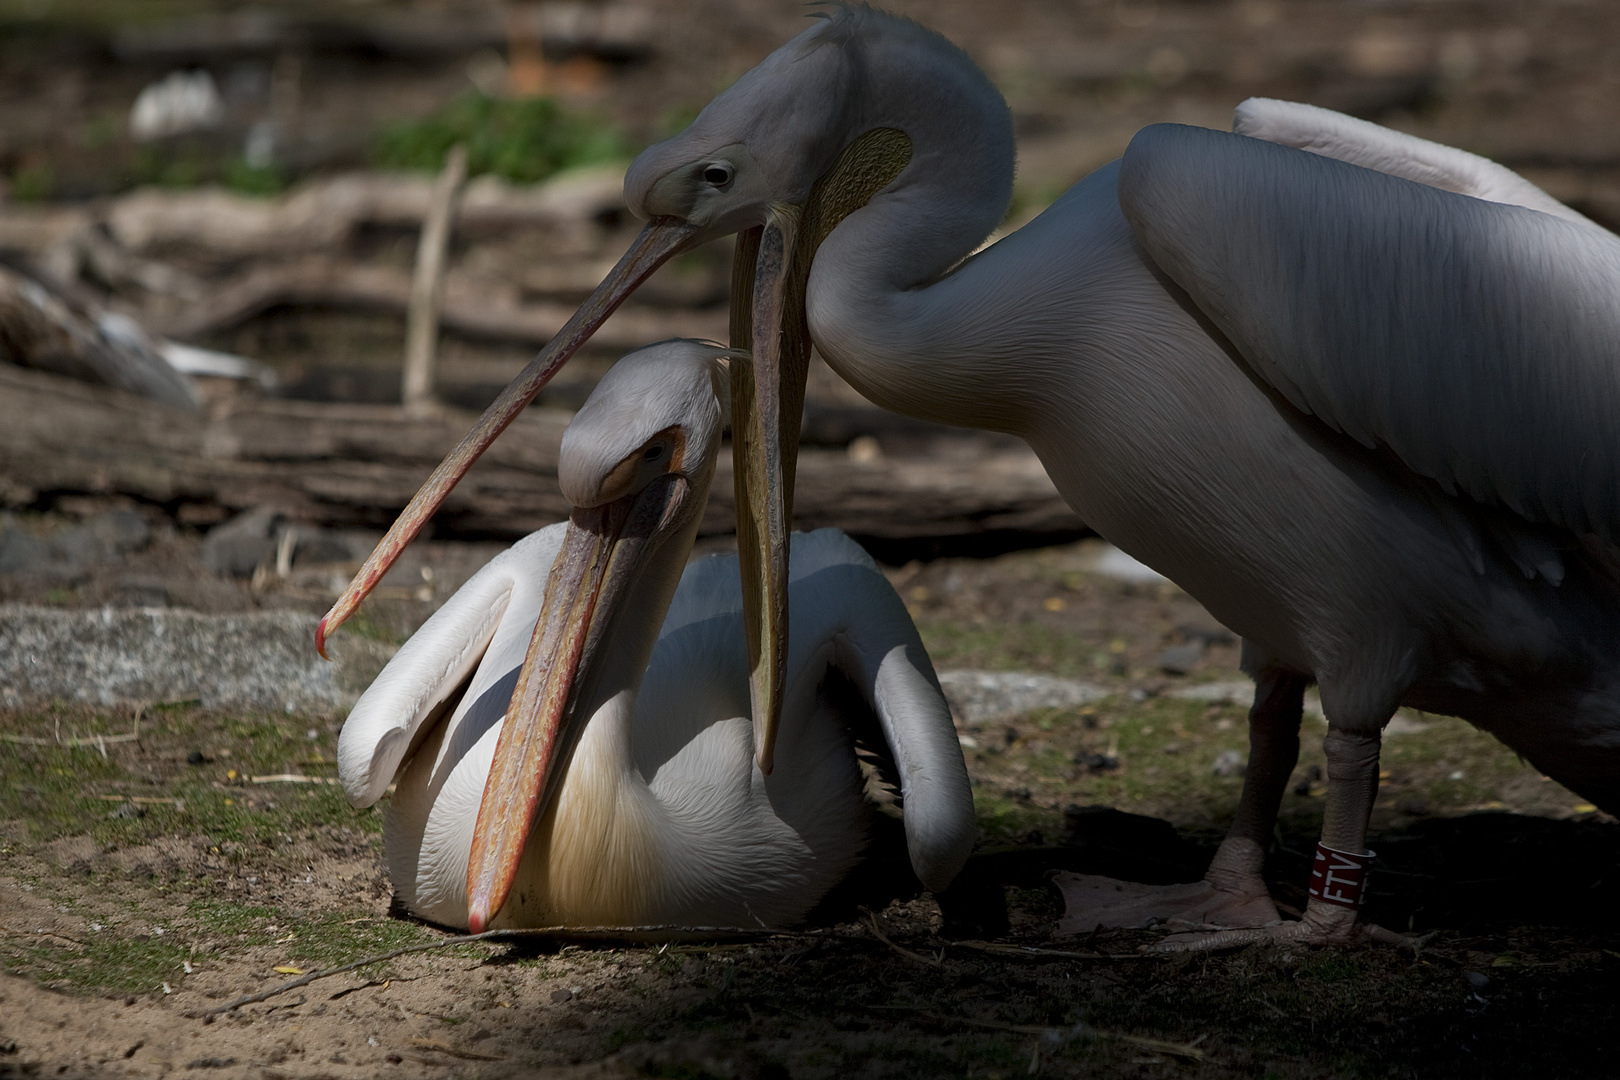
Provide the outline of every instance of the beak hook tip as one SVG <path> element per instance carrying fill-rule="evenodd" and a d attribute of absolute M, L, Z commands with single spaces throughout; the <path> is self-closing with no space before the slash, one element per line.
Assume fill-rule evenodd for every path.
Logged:
<path fill-rule="evenodd" d="M 329 615 L 322 618 L 318 623 L 315 634 L 315 642 L 317 651 L 323 660 L 331 661 L 326 649 L 327 622 Z"/>

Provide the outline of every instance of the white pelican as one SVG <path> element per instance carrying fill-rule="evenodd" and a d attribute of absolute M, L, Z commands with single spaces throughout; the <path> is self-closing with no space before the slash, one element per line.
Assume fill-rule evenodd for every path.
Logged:
<path fill-rule="evenodd" d="M 340 775 L 352 803 L 369 806 L 399 777 L 385 825 L 386 864 L 404 905 L 421 917 L 452 926 L 791 925 L 853 868 L 866 841 L 867 811 L 850 729 L 858 714 L 874 715 L 897 765 L 911 863 L 925 886 L 942 890 L 965 862 L 976 835 L 971 792 L 948 707 L 904 605 L 867 555 L 843 534 L 829 528 L 795 538 L 791 570 L 793 636 L 777 754 L 786 767 L 766 777 L 755 767 L 736 559 L 716 556 L 686 565 L 720 447 L 725 376 L 719 347 L 673 340 L 628 355 L 611 369 L 565 433 L 558 467 L 563 489 L 577 508 L 570 521 L 535 532 L 490 561 L 414 634 L 357 703 L 339 737 Z M 528 689 L 543 705 L 504 722 L 531 638 L 545 657 Z"/>
<path fill-rule="evenodd" d="M 1155 910 L 1300 941 L 1344 941 L 1369 933 L 1356 914 L 1383 726 L 1402 703 L 1468 718 L 1604 809 L 1620 810 L 1620 240 L 1504 169 L 1476 156 L 1306 106 L 1254 100 L 1238 108 L 1238 135 L 1165 124 L 1143 130 L 1120 160 L 1086 177 L 1027 227 L 970 256 L 1003 216 L 1012 187 L 1014 143 L 1007 105 L 965 53 L 911 22 L 850 5 L 788 42 L 714 100 L 685 132 L 642 153 L 625 179 L 628 205 L 650 223 L 618 269 L 426 486 L 328 619 L 340 621 L 511 413 L 656 261 L 701 239 L 741 230 L 733 334 L 754 355 L 754 379 L 733 378 L 733 410 L 742 439 L 739 504 L 753 516 L 743 549 L 758 722 L 768 730 L 780 663 L 783 553 L 807 334 L 837 371 L 876 403 L 917 416 L 1022 435 L 1080 517 L 1124 550 L 1173 579 L 1245 639 L 1245 666 L 1257 680 L 1250 768 L 1237 816 L 1204 884 L 1146 898 L 1124 920 Z M 1259 872 L 1296 751 L 1302 692 L 1317 682 L 1328 720 L 1329 781 L 1316 890 L 1303 921 L 1280 926 Z"/>

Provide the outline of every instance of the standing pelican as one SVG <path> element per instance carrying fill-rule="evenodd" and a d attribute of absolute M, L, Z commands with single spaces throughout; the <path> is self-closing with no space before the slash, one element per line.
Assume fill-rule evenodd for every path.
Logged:
<path fill-rule="evenodd" d="M 854 866 L 866 841 L 867 810 L 849 728 L 873 714 L 897 764 L 911 864 L 926 886 L 942 890 L 965 862 L 976 835 L 971 793 L 949 710 L 905 607 L 864 551 L 835 529 L 800 535 L 794 544 L 790 588 L 794 623 L 778 755 L 786 767 L 766 777 L 755 766 L 735 560 L 717 557 L 687 564 L 720 447 L 725 373 L 717 346 L 673 340 L 632 353 L 610 370 L 563 436 L 558 472 L 575 509 L 570 521 L 536 532 L 493 559 L 420 628 L 356 704 L 339 737 L 340 775 L 352 803 L 369 806 L 399 774 L 385 829 L 386 864 L 405 906 L 422 917 L 453 926 L 702 924 L 777 927 L 798 921 Z M 518 674 L 532 639 L 542 661 L 527 681 Z"/>
<path fill-rule="evenodd" d="M 1236 820 L 1202 885 L 1141 896 L 1125 922 L 1155 911 L 1307 942 L 1354 940 L 1370 931 L 1357 918 L 1383 726 L 1401 704 L 1466 717 L 1599 806 L 1620 811 L 1620 241 L 1506 170 L 1475 156 L 1306 106 L 1254 100 L 1238 108 L 1237 134 L 1164 124 L 1139 132 L 1122 159 L 1088 176 L 1025 228 L 971 255 L 1005 214 L 1015 151 L 1007 105 L 965 53 L 916 24 L 852 5 L 797 36 L 716 98 L 685 132 L 642 153 L 626 175 L 627 202 L 650 223 L 614 275 L 427 485 L 328 619 L 340 621 L 520 402 L 659 258 L 703 238 L 740 231 L 733 337 L 753 353 L 752 378 L 733 378 L 743 546 L 757 721 L 768 730 L 780 674 L 787 514 L 807 342 L 873 402 L 923 418 L 1014 433 L 1031 443 L 1069 504 L 1098 532 L 1176 582 L 1245 639 L 1245 667 L 1256 679 L 1250 766 Z M 1280 925 L 1261 876 L 1263 855 L 1297 751 L 1302 694 L 1315 681 L 1326 713 L 1329 787 L 1311 898 L 1303 921 Z"/>

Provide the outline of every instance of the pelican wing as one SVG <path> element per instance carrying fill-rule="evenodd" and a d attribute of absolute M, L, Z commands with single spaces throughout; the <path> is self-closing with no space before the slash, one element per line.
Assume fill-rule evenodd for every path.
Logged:
<path fill-rule="evenodd" d="M 1394 130 L 1321 107 L 1274 99 L 1250 98 L 1234 109 L 1233 132 L 1328 157 L 1444 190 L 1494 202 L 1521 206 L 1596 228 L 1594 222 L 1560 202 L 1518 174 L 1482 156 Z"/>
<path fill-rule="evenodd" d="M 340 734 L 338 750 L 339 773 L 347 796 L 354 806 L 369 806 L 381 797 L 409 752 L 425 732 L 425 722 L 441 714 L 445 706 L 458 702 L 452 723 L 520 666 L 542 604 L 546 580 L 564 529 L 560 525 L 537 531 L 499 554 L 475 574 L 407 641 L 356 703 Z"/>
<path fill-rule="evenodd" d="M 1615 540 L 1620 534 L 1620 315 L 1620 239 L 1600 229 L 1533 209 L 1463 195 L 1253 138 L 1172 124 L 1140 131 L 1125 154 L 1119 181 L 1120 206 L 1149 255 L 1227 337 L 1254 374 L 1300 409 L 1368 447 L 1386 447 L 1413 471 L 1482 502 L 1504 504 L 1522 516 Z"/>
<path fill-rule="evenodd" d="M 865 551 L 840 531 L 827 529 L 794 536 L 791 555 L 793 636 L 815 624 L 833 639 L 836 666 L 856 685 L 876 715 L 899 774 L 908 849 L 914 870 L 927 887 L 938 892 L 948 885 L 970 855 L 977 834 L 971 787 L 951 713 L 919 635 L 901 599 Z M 790 636 L 790 649 L 803 643 Z"/>

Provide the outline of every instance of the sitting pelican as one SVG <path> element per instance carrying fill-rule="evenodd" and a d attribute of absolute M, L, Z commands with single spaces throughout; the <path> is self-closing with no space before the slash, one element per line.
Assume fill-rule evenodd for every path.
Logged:
<path fill-rule="evenodd" d="M 370 806 L 399 777 L 385 824 L 386 865 L 405 908 L 426 919 L 457 927 L 702 925 L 775 927 L 796 923 L 855 866 L 867 837 L 868 811 L 850 729 L 873 714 L 896 764 L 911 864 L 926 887 L 941 891 L 963 865 L 975 840 L 975 821 L 968 779 L 947 703 L 905 607 L 869 556 L 831 528 L 795 537 L 791 561 L 792 639 L 777 756 L 787 767 L 764 776 L 756 765 L 736 557 L 688 560 L 713 474 L 722 433 L 726 349 L 672 340 L 626 355 L 602 380 L 564 435 L 557 472 L 574 509 L 570 520 L 532 533 L 483 567 L 414 634 L 355 705 L 338 740 L 341 779 L 352 804 Z M 534 678 L 519 686 L 526 652 L 535 655 Z"/>

